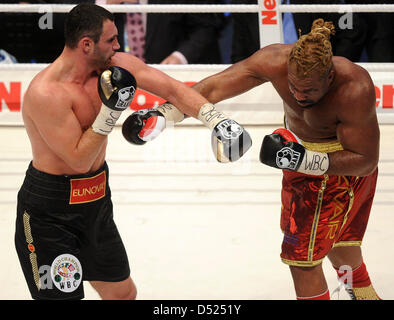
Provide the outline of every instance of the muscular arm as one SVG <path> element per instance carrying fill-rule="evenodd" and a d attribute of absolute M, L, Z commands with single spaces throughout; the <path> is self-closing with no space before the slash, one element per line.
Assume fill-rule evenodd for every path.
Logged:
<path fill-rule="evenodd" d="M 344 148 L 344 150 L 330 154 L 330 166 L 327 174 L 359 176 L 364 176 L 373 172 L 377 167 L 379 156 L 379 144 L 380 134 L 377 120 L 376 111 L 375 91 L 371 80 L 368 75 L 366 81 L 360 81 L 347 88 L 348 96 L 344 98 L 345 103 L 343 108 L 339 111 L 339 123 L 337 127 L 337 138 Z"/>
<path fill-rule="evenodd" d="M 287 57 L 283 50 L 283 45 L 274 44 L 266 47 L 258 51 L 250 57 L 235 64 L 223 71 L 208 77 L 202 80 L 193 87 L 212 103 L 216 103 L 221 101 L 241 94 L 255 87 L 273 79 L 280 70 L 286 65 Z"/>
<path fill-rule="evenodd" d="M 169 101 L 171 103 L 184 113 L 193 117 L 197 118 L 201 106 L 208 102 L 207 99 L 194 90 L 183 83 L 172 78 L 159 70 L 152 68 L 133 56 L 125 53 L 117 53 L 117 55 L 112 58 L 112 64 L 115 65 L 120 66 L 130 71 L 136 78 L 138 87 Z"/>
<path fill-rule="evenodd" d="M 72 104 L 66 92 L 57 86 L 56 88 L 38 89 L 26 96 L 26 110 L 25 115 L 33 122 L 41 137 L 54 154 L 62 160 L 71 168 L 77 172 L 82 173 L 88 172 L 94 163 L 107 140 L 106 136 L 95 134 L 91 128 L 85 131 L 82 130 L 81 126 L 72 109 Z"/>

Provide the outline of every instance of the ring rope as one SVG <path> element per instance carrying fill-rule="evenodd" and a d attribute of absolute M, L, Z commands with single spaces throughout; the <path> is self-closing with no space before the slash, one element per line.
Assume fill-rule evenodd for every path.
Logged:
<path fill-rule="evenodd" d="M 351 5 L 352 4 L 334 5 L 315 5 L 309 4 L 307 5 L 282 5 L 278 6 L 278 11 L 282 12 L 303 13 L 309 13 L 334 12 L 338 13 L 351 12 L 357 12 L 361 13 L 372 12 L 394 12 L 394 4 L 383 4 L 379 5 L 375 4 Z"/>
<path fill-rule="evenodd" d="M 180 4 L 174 5 L 132 5 L 128 4 L 126 5 L 101 5 L 105 8 L 112 12 L 117 13 L 140 12 L 165 13 L 205 13 L 222 12 L 243 13 L 257 13 L 260 9 L 260 5 L 184 5 Z M 394 4 L 383 4 L 379 5 L 373 4 L 353 5 L 349 4 L 339 5 L 284 5 L 278 4 L 277 9 L 278 12 L 308 13 L 317 12 L 336 12 L 340 13 L 347 12 L 394 12 Z M 23 13 L 42 13 L 46 12 L 61 13 L 67 13 L 76 5 L 58 4 L 0 4 L 0 12 Z"/>
<path fill-rule="evenodd" d="M 134 5 L 103 5 L 101 6 L 114 13 L 118 13 L 139 12 L 143 13 L 147 12 L 158 13 L 197 13 L 218 12 L 255 13 L 259 11 L 259 5 L 183 5 L 179 4 L 175 5 Z M 42 12 L 67 13 L 76 5 L 57 4 L 4 4 L 0 6 L 0 12 L 38 12 Z"/>
<path fill-rule="evenodd" d="M 225 64 L 201 64 L 179 65 L 150 64 L 150 66 L 163 71 L 213 71 L 217 70 L 221 71 L 230 66 L 231 65 Z M 20 71 L 35 70 L 39 71 L 50 65 L 49 64 L 33 63 L 16 63 L 14 64 L 0 64 L 0 71 L 4 70 L 5 71 Z M 394 63 L 355 63 L 358 65 L 366 69 L 371 72 L 394 72 Z"/>

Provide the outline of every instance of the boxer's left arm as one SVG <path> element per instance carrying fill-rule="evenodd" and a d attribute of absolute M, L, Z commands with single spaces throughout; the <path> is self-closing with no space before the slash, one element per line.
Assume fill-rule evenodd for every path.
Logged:
<path fill-rule="evenodd" d="M 364 176 L 368 175 L 376 169 L 379 158 L 379 148 L 380 134 L 376 111 L 376 100 L 374 87 L 368 74 L 366 81 L 359 81 L 348 86 L 341 102 L 342 108 L 339 108 L 337 131 L 337 136 L 344 149 L 330 154 L 330 166 L 327 173 L 337 175 Z"/>

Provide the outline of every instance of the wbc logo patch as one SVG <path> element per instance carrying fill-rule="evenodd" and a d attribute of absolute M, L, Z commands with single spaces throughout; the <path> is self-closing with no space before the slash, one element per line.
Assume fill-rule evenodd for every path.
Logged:
<path fill-rule="evenodd" d="M 282 169 L 296 170 L 298 163 L 300 159 L 301 155 L 300 153 L 292 149 L 287 147 L 284 147 L 276 153 L 276 163 L 279 168 Z"/>
<path fill-rule="evenodd" d="M 106 190 L 106 172 L 104 171 L 99 174 L 93 177 L 88 178 L 72 179 L 70 181 L 71 187 L 69 204 L 77 204 L 90 202 L 95 201 L 104 197 Z"/>
<path fill-rule="evenodd" d="M 81 283 L 82 279 L 82 267 L 78 259 L 74 256 L 70 254 L 62 254 L 57 257 L 53 262 L 51 266 L 51 277 L 53 282 L 58 289 L 63 292 L 69 293 L 74 291 L 78 288 Z"/>

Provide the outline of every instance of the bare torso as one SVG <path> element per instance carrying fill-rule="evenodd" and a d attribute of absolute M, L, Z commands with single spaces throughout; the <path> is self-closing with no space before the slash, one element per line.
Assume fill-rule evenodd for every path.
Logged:
<path fill-rule="evenodd" d="M 23 118 L 26 129 L 31 142 L 33 158 L 33 166 L 38 170 L 52 174 L 65 175 L 77 174 L 77 172 L 73 169 L 54 152 L 41 133 L 42 127 L 46 125 L 40 123 L 41 127 L 37 126 L 35 118 L 40 116 L 40 112 L 46 112 L 53 113 L 53 117 L 57 117 L 57 108 L 70 108 L 79 123 L 81 132 L 82 133 L 89 128 L 95 119 L 101 107 L 101 103 L 97 89 L 97 75 L 92 74 L 84 83 L 80 83 L 67 80 L 63 72 L 63 67 L 59 62 L 55 62 L 43 70 L 33 79 L 25 96 L 22 111 Z M 50 110 L 44 110 L 35 102 L 35 95 L 46 91 L 47 90 L 54 90 L 59 93 L 59 99 L 51 102 Z M 104 164 L 106 143 L 101 148 L 91 169 L 92 172 L 98 169 Z M 64 131 L 64 137 L 71 132 Z M 62 138 L 57 142 L 62 145 Z"/>

